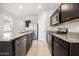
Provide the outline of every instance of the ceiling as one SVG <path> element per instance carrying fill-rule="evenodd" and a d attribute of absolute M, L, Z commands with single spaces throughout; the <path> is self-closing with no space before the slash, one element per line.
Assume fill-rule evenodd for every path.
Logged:
<path fill-rule="evenodd" d="M 58 8 L 59 4 L 60 3 L 0 3 L 0 7 L 4 9 L 17 16 L 28 16 L 37 15 L 42 12 L 48 10 L 55 10 L 57 6 Z"/>

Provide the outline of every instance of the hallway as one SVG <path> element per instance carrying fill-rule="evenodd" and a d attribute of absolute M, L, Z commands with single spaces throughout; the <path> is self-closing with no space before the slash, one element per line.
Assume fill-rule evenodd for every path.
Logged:
<path fill-rule="evenodd" d="M 51 56 L 51 55 L 48 49 L 47 44 L 41 41 L 35 40 L 33 40 L 32 46 L 27 54 L 27 56 Z"/>

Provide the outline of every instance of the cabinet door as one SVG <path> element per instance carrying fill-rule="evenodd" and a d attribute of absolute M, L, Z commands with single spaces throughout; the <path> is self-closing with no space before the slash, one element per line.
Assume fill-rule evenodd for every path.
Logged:
<path fill-rule="evenodd" d="M 10 41 L 11 42 L 5 41 L 7 42 L 3 41 L 0 41 L 0 56 L 12 56 L 13 55 L 12 52 L 12 42 Z M 15 52 L 14 50 L 13 52 Z"/>
<path fill-rule="evenodd" d="M 68 55 L 73 56 L 79 56 L 79 43 L 70 43 L 70 54 Z"/>
<path fill-rule="evenodd" d="M 61 5 L 61 20 L 62 22 L 72 20 L 76 18 L 79 18 L 79 3 L 65 3 Z"/>
<path fill-rule="evenodd" d="M 54 44 L 53 55 L 56 56 L 67 56 L 68 55 L 68 51 L 66 49 L 65 51 L 65 47 L 64 49 L 60 44 L 55 41 L 54 40 Z"/>
<path fill-rule="evenodd" d="M 71 12 L 71 18 L 79 18 L 79 3 L 72 3 L 71 6 L 72 11 Z"/>
<path fill-rule="evenodd" d="M 31 47 L 33 38 L 32 35 L 34 34 L 30 33 L 27 35 L 26 36 L 26 52 L 27 54 L 29 50 Z"/>
<path fill-rule="evenodd" d="M 32 41 L 31 32 L 29 35 L 29 40 L 30 46 L 31 48 Z"/>
<path fill-rule="evenodd" d="M 69 20 L 72 15 L 71 11 L 72 13 L 72 10 L 71 3 L 65 3 L 61 5 L 61 21 L 63 22 Z"/>
<path fill-rule="evenodd" d="M 29 40 L 29 36 L 27 34 L 26 39 L 26 53 L 27 55 L 30 45 Z"/>
<path fill-rule="evenodd" d="M 30 36 L 31 44 L 32 46 L 33 39 L 33 35 L 35 34 L 31 33 Z"/>

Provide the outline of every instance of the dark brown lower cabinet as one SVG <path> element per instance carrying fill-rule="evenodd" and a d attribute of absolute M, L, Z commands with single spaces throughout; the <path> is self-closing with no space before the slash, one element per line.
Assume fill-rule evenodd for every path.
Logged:
<path fill-rule="evenodd" d="M 55 41 L 54 40 L 54 44 L 53 55 L 56 56 L 67 56 L 68 55 L 68 51 L 61 45 L 57 42 Z"/>
<path fill-rule="evenodd" d="M 12 46 L 12 41 L 3 42 L 5 41 L 0 41 L 0 56 L 9 56 L 14 55 L 15 52 L 13 52 L 13 49 L 15 51 L 14 48 Z"/>
<path fill-rule="evenodd" d="M 54 38 L 53 42 L 54 40 L 54 42 L 52 50 L 53 52 L 53 56 L 79 56 L 79 43 L 73 43 L 67 42 L 55 36 L 53 36 Z"/>
<path fill-rule="evenodd" d="M 70 51 L 69 55 L 72 56 L 79 56 L 79 43 L 70 43 L 69 51 Z"/>
<path fill-rule="evenodd" d="M 26 38 L 26 54 L 27 54 L 30 48 L 30 42 L 29 35 L 27 35 Z"/>
<path fill-rule="evenodd" d="M 31 34 L 27 34 L 26 39 L 26 55 L 28 52 L 31 47 L 33 39 L 33 33 L 29 33 Z"/>

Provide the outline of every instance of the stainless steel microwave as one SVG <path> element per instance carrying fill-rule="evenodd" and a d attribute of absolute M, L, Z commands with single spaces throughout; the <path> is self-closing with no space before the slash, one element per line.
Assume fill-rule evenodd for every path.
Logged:
<path fill-rule="evenodd" d="M 51 25 L 58 25 L 56 24 L 60 23 L 60 17 L 59 13 L 56 13 L 55 15 L 51 17 Z"/>

